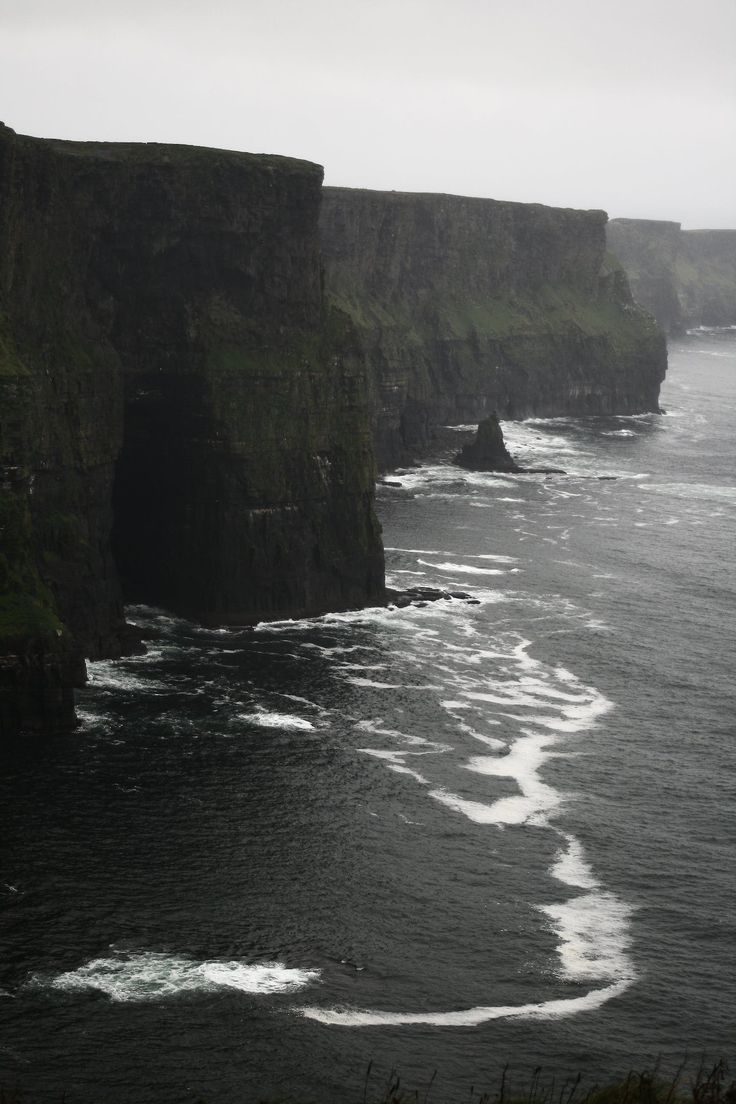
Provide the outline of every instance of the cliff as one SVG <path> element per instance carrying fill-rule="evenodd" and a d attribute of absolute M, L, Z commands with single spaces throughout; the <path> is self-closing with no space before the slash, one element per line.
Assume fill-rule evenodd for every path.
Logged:
<path fill-rule="evenodd" d="M 667 366 L 664 338 L 650 317 L 634 304 L 623 271 L 606 257 L 605 214 L 453 196 L 391 193 L 326 187 L 320 220 L 328 296 L 353 319 L 369 364 L 379 464 L 388 468 L 427 442 L 436 424 L 478 421 L 493 410 L 504 418 L 639 412 L 658 409 L 659 387 Z"/>
<path fill-rule="evenodd" d="M 131 647 L 121 608 L 124 596 L 162 605 L 207 623 L 244 623 L 360 605 L 383 598 L 383 558 L 372 498 L 374 479 L 363 357 L 348 320 L 323 302 L 318 227 L 322 169 L 290 159 L 170 146 L 55 142 L 22 137 L 0 126 L 0 730 L 52 729 L 73 723 L 73 686 L 84 678 L 83 657 L 117 656 Z"/>
<path fill-rule="evenodd" d="M 654 315 L 668 333 L 677 334 L 696 326 L 724 326 L 736 324 L 736 230 L 701 230 L 683 231 L 679 223 L 650 220 L 616 219 L 609 222 L 607 230 L 609 247 L 626 270 L 635 299 Z"/>
<path fill-rule="evenodd" d="M 680 223 L 651 220 L 614 219 L 606 227 L 608 247 L 622 265 L 627 274 L 634 299 L 654 316 L 668 334 L 683 330 L 682 311 L 675 276 L 676 265 L 681 246 L 682 231 Z"/>
<path fill-rule="evenodd" d="M 676 273 L 685 326 L 725 326 L 736 325 L 736 230 L 691 230 L 682 232 L 682 245 L 676 269 Z"/>

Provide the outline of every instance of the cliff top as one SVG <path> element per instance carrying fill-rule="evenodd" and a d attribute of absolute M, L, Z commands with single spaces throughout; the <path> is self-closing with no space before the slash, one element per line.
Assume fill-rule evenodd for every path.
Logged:
<path fill-rule="evenodd" d="M 642 219 L 634 218 L 614 218 L 609 221 L 610 225 L 614 227 L 618 226 L 638 230 L 649 233 L 656 233 L 667 234 L 675 232 L 678 233 L 682 230 L 681 223 L 667 220 Z"/>
<path fill-rule="evenodd" d="M 384 191 L 372 189 L 331 186 L 326 186 L 323 192 L 328 195 L 360 196 L 377 202 L 414 203 L 419 200 L 431 203 L 446 202 L 481 206 L 490 205 L 511 211 L 563 213 L 580 217 L 589 217 L 595 221 L 604 223 L 608 221 L 608 213 L 599 209 L 580 210 L 582 209 L 555 207 L 539 203 L 529 203 L 481 197 L 459 195 L 451 193 L 419 192 L 409 192 L 389 190 Z"/>
<path fill-rule="evenodd" d="M 145 165 L 176 164 L 189 167 L 206 162 L 228 162 L 268 170 L 275 169 L 281 172 L 323 176 L 323 167 L 313 162 L 276 154 L 254 153 L 208 147 L 152 142 L 124 142 L 76 141 L 20 135 L 0 122 L 0 138 L 12 136 L 17 142 L 30 146 L 41 145 L 63 156 L 86 158 L 90 160 Z"/>

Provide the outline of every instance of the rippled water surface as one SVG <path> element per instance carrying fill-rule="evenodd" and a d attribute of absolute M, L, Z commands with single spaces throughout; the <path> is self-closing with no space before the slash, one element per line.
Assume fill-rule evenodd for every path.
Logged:
<path fill-rule="evenodd" d="M 685 1053 L 734 1054 L 734 975 L 734 579 L 736 333 L 695 333 L 672 347 L 661 416 L 509 423 L 506 440 L 521 462 L 563 467 L 567 475 L 496 476 L 461 472 L 442 457 L 397 474 L 378 492 L 391 586 L 439 586 L 467 597 L 262 626 L 255 631 L 209 631 L 144 607 L 129 611 L 151 639 L 147 656 L 90 665 L 90 684 L 80 698 L 81 728 L 43 750 L 30 747 L 3 762 L 0 979 L 0 1083 L 22 1085 L 33 1100 L 79 1102 L 248 1101 L 279 1094 L 329 1102 L 362 1099 L 365 1064 L 373 1058 L 377 1091 L 392 1066 L 417 1085 L 437 1068 L 441 1095 L 466 1099 L 470 1086 L 493 1088 L 506 1061 L 524 1084 L 539 1063 L 552 1075 L 618 1076 L 657 1057 L 675 1064 Z"/>

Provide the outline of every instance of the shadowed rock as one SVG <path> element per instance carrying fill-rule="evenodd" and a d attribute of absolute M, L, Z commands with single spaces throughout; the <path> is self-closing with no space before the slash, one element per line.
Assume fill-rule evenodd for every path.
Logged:
<path fill-rule="evenodd" d="M 260 620 L 304 616 L 384 601 L 383 554 L 373 500 L 375 474 L 364 362 L 349 319 L 324 303 L 318 229 L 322 169 L 303 161 L 181 146 L 63 142 L 23 137 L 0 126 L 0 739 L 20 731 L 53 732 L 74 724 L 73 687 L 84 681 L 84 659 L 117 656 L 136 648 L 124 621 L 123 598 L 160 606 L 208 624 L 250 624 Z"/>
<path fill-rule="evenodd" d="M 469 470 L 484 471 L 517 472 L 522 471 L 506 448 L 501 428 L 495 412 L 479 423 L 475 439 L 469 444 L 464 446 L 454 459 L 454 463 Z"/>
<path fill-rule="evenodd" d="M 476 437 L 473 442 L 465 446 L 454 458 L 453 462 L 469 470 L 480 471 L 537 474 L 566 474 L 563 469 L 547 467 L 526 468 L 517 464 L 507 449 L 497 415 L 494 413 L 479 423 Z"/>

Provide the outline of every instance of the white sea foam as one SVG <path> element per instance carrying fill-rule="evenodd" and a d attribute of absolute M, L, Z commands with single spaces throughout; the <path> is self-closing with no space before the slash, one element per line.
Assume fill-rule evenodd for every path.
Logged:
<path fill-rule="evenodd" d="M 566 885 L 587 890 L 598 888 L 599 884 L 593 873 L 592 869 L 586 859 L 584 849 L 581 842 L 572 834 L 561 832 L 560 834 L 565 841 L 566 846 L 558 855 L 550 871 L 551 876 Z"/>
<path fill-rule="evenodd" d="M 600 989 L 595 989 L 582 996 L 518 1005 L 480 1006 L 464 1010 L 443 1012 L 396 1013 L 335 1008 L 331 1009 L 309 1006 L 295 1009 L 305 1017 L 327 1025 L 348 1027 L 397 1026 L 420 1024 L 442 1027 L 474 1027 L 493 1020 L 512 1018 L 531 1020 L 555 1019 L 597 1009 L 610 1000 L 621 995 L 632 983 L 628 980 L 624 980 Z"/>
<path fill-rule="evenodd" d="M 559 940 L 560 975 L 568 981 L 632 981 L 634 974 L 633 966 L 627 954 L 629 939 L 629 924 L 632 908 L 612 893 L 600 891 L 593 891 L 560 904 L 538 906 L 541 912 L 547 915 Z"/>
<path fill-rule="evenodd" d="M 396 681 L 378 682 L 351 672 L 378 671 L 381 663 L 362 663 L 360 654 L 340 668 L 348 683 L 390 691 L 413 683 L 398 672 L 415 665 L 417 655 L 433 664 L 438 683 L 438 703 L 466 749 L 468 738 L 493 749 L 509 749 L 506 755 L 475 754 L 456 764 L 479 776 L 514 781 L 519 792 L 495 799 L 492 785 L 467 797 L 455 793 L 434 775 L 433 753 L 455 750 L 413 735 L 387 719 L 359 721 L 355 729 L 381 737 L 380 746 L 356 749 L 423 788 L 427 796 L 476 824 L 499 827 L 529 824 L 555 831 L 549 819 L 558 812 L 564 796 L 543 780 L 544 763 L 571 737 L 592 729 L 612 703 L 565 668 L 546 666 L 529 654 L 530 642 L 511 632 L 499 632 L 491 647 L 480 647 L 472 614 L 459 603 L 439 603 L 423 608 L 366 610 L 283 624 L 289 630 L 315 624 L 390 627 L 403 661 L 403 668 L 390 670 Z M 582 897 L 557 905 L 546 905 L 541 911 L 559 938 L 558 956 L 562 976 L 571 980 L 613 984 L 581 996 L 536 1004 L 492 1006 L 452 1012 L 402 1013 L 306 1008 L 304 1014 L 324 1023 L 358 1026 L 421 1023 L 440 1025 L 473 1024 L 504 1017 L 540 1018 L 575 1014 L 598 1006 L 624 990 L 634 974 L 626 955 L 629 910 L 611 894 L 601 891 L 576 837 L 560 832 L 563 845 L 549 873 L 561 883 L 585 891 Z M 424 567 L 482 575 L 499 570 L 482 566 L 485 556 L 424 549 L 395 550 L 434 558 Z M 486 735 L 487 728 L 503 724 L 504 735 L 514 721 L 518 724 L 514 739 Z M 359 648 L 326 647 L 305 641 L 305 645 L 327 655 L 341 655 Z M 483 589 L 482 601 L 513 601 L 513 596 Z M 455 622 L 456 636 L 435 629 L 439 617 L 444 625 Z M 550 612 L 558 611 L 559 600 L 549 602 Z M 421 772 L 412 768 L 422 755 Z M 572 608 L 566 612 L 578 618 L 581 611 Z"/>
<path fill-rule="evenodd" d="M 423 785 L 430 785 L 429 781 L 421 774 L 413 770 L 405 764 L 404 756 L 416 753 L 367 748 L 357 748 L 358 752 L 369 755 L 375 758 L 385 761 L 390 769 L 395 772 L 413 777 L 416 781 Z"/>
<path fill-rule="evenodd" d="M 519 824 L 527 822 L 534 817 L 549 813 L 560 804 L 562 795 L 542 781 L 539 771 L 549 756 L 548 747 L 553 741 L 552 737 L 529 734 L 513 742 L 507 755 L 474 757 L 464 765 L 467 770 L 483 775 L 514 779 L 521 791 L 520 795 L 502 798 L 494 802 L 489 808 L 486 822 L 497 824 Z"/>
<path fill-rule="evenodd" d="M 493 806 L 477 801 L 462 798 L 443 789 L 435 789 L 430 792 L 429 796 L 448 808 L 463 815 L 475 823 L 488 825 L 496 823 Z"/>
<path fill-rule="evenodd" d="M 648 482 L 641 484 L 641 490 L 650 492 L 671 494 L 679 499 L 695 499 L 700 500 L 705 499 L 728 500 L 733 501 L 736 497 L 736 486 L 732 485 L 689 483 L 671 483 L 661 484 Z"/>
<path fill-rule="evenodd" d="M 110 715 L 100 711 L 95 711 L 91 709 L 84 709 L 77 706 L 76 715 L 80 728 L 85 731 L 102 727 L 108 728 L 113 721 Z"/>
<path fill-rule="evenodd" d="M 100 688 L 140 693 L 154 693 L 170 689 L 166 684 L 156 680 L 134 674 L 120 664 L 121 661 L 96 661 L 87 663 L 89 684 L 94 688 Z"/>
<path fill-rule="evenodd" d="M 402 684 L 394 683 L 389 683 L 373 680 L 367 677 L 351 676 L 344 680 L 356 687 L 366 687 L 380 689 L 391 690 L 400 689 Z"/>
<path fill-rule="evenodd" d="M 335 664 L 335 669 L 343 671 L 350 670 L 374 671 L 387 669 L 389 665 L 385 663 L 370 664 L 350 663 L 343 662 Z"/>
<path fill-rule="evenodd" d="M 447 556 L 455 554 L 449 551 L 427 549 L 409 548 L 390 546 L 385 546 L 385 552 L 401 552 L 422 555 L 432 555 Z"/>
<path fill-rule="evenodd" d="M 237 717 L 259 727 L 306 731 L 315 729 L 315 724 L 299 716 L 267 711 L 255 711 L 257 712 L 237 714 Z"/>
<path fill-rule="evenodd" d="M 471 557 L 470 558 L 485 560 L 492 560 L 497 562 L 510 563 L 518 562 L 518 557 L 504 555 L 490 554 L 479 554 Z"/>
<path fill-rule="evenodd" d="M 736 331 L 736 325 L 728 324 L 729 325 L 717 326 L 711 326 L 701 325 L 687 330 L 687 335 L 715 334 Z"/>
<path fill-rule="evenodd" d="M 377 735 L 389 736 L 411 746 L 427 749 L 427 753 L 436 751 L 440 752 L 451 751 L 450 745 L 429 740 L 423 737 L 405 733 L 398 730 L 387 728 L 379 721 L 362 720 L 355 725 L 355 729 Z"/>
<path fill-rule="evenodd" d="M 152 952 L 142 952 L 92 960 L 76 970 L 48 979 L 36 976 L 32 983 L 69 992 L 83 991 L 91 989 L 101 991 L 115 1002 L 140 1002 L 170 998 L 186 993 L 207 992 L 223 987 L 234 988 L 246 993 L 259 994 L 294 992 L 319 979 L 320 970 L 288 968 L 277 962 L 251 964 L 234 961 L 213 961 L 197 962 L 187 958 Z"/>
<path fill-rule="evenodd" d="M 445 557 L 458 555 L 457 551 L 438 550 L 411 548 L 402 548 L 394 546 L 385 546 L 385 552 L 400 552 L 421 555 L 426 555 L 441 556 Z M 511 556 L 498 554 L 482 553 L 484 554 L 462 554 L 462 558 L 467 559 L 491 560 L 504 563 L 514 563 L 519 558 Z"/>
<path fill-rule="evenodd" d="M 452 563 L 453 562 L 429 563 L 420 559 L 418 561 L 421 565 L 434 568 L 436 570 L 444 572 L 469 574 L 486 575 L 502 575 L 508 573 L 504 569 L 492 568 L 484 568 L 473 565 Z"/>
<path fill-rule="evenodd" d="M 495 473 L 475 472 L 449 464 L 425 465 L 415 469 L 398 471 L 394 474 L 404 489 L 416 492 L 421 490 L 426 492 L 420 497 L 448 497 L 442 494 L 427 494 L 425 488 L 438 488 L 444 486 L 457 488 L 459 487 L 487 489 L 497 486 L 508 486 L 509 476 L 504 473 Z M 453 492 L 450 497 L 456 497 Z"/>

